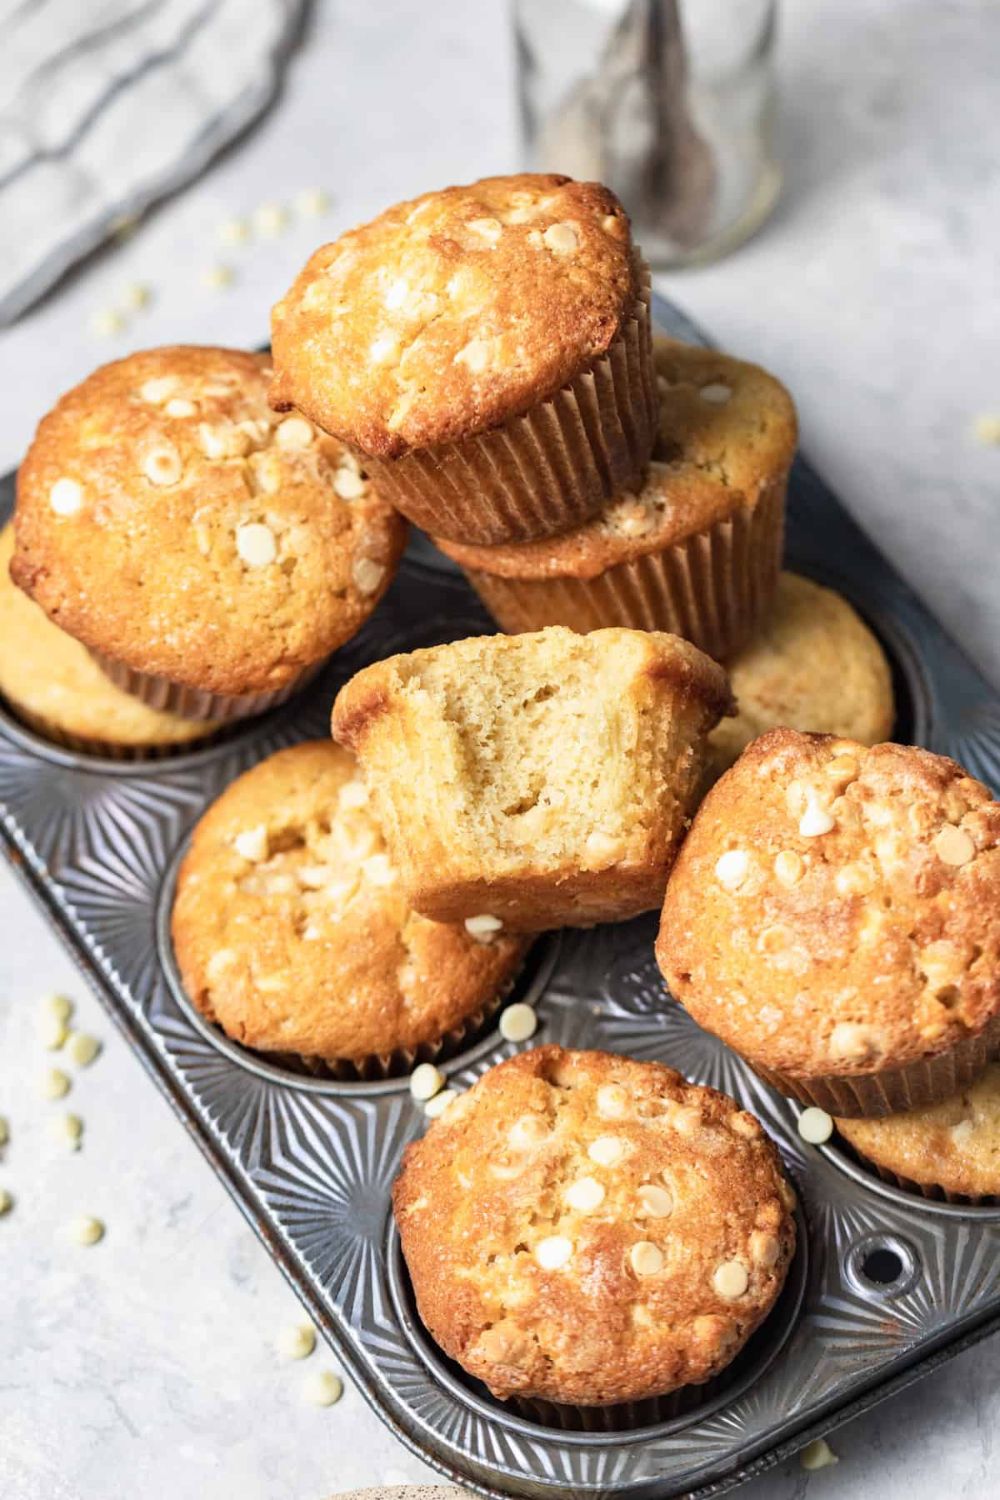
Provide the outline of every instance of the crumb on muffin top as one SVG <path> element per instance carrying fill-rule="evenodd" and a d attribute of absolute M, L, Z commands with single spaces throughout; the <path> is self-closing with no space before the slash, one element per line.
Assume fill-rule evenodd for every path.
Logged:
<path fill-rule="evenodd" d="M 421 1317 L 444 1350 L 503 1399 L 516 1394 L 587 1406 L 637 1400 L 705 1380 L 729 1363 L 775 1302 L 795 1246 L 794 1199 L 776 1152 L 757 1120 L 724 1095 L 692 1084 L 660 1064 L 545 1045 L 493 1068 L 407 1151 L 392 1199 Z"/>
<path fill-rule="evenodd" d="M 181 868 L 172 918 L 173 939 L 185 988 L 200 1011 L 245 1045 L 271 1053 L 291 1053 L 325 1062 L 360 1061 L 437 1042 L 499 998 L 524 955 L 526 942 L 505 934 L 480 941 L 462 928 L 431 922 L 409 908 L 352 757 L 330 741 L 302 743 L 272 755 L 233 782 L 201 819 Z"/>
<path fill-rule="evenodd" d="M 756 739 L 702 802 L 668 884 L 656 954 L 668 984 L 696 1021 L 760 1065 L 797 1076 L 855 1075 L 892 1069 L 947 1050 L 970 1035 L 978 1035 L 1000 1016 L 1000 804 L 953 760 L 913 747 L 885 743 L 869 748 L 854 741 L 778 728 Z"/>
<path fill-rule="evenodd" d="M 639 292 L 639 271 L 624 210 L 609 189 L 557 175 L 517 174 L 431 192 L 391 208 L 315 252 L 271 317 L 276 375 L 271 396 L 279 410 L 294 404 L 334 436 L 383 459 L 485 431 L 544 401 L 606 352 L 631 314 Z"/>
<path fill-rule="evenodd" d="M 406 524 L 374 493 L 355 457 L 297 413 L 280 419 L 267 404 L 271 362 L 263 355 L 218 348 L 176 345 L 137 353 L 96 370 L 44 416 L 18 475 L 14 580 L 69 634 L 133 668 L 207 691 L 236 694 L 277 690 L 356 632 L 389 583 L 406 538 Z"/>

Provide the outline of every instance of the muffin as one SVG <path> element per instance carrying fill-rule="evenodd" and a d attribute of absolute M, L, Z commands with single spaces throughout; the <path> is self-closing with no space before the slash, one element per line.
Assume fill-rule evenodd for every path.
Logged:
<path fill-rule="evenodd" d="M 657 947 L 658 962 L 672 990 L 697 1022 L 739 1052 L 767 1082 L 798 1099 L 843 1116 L 877 1116 L 936 1103 L 968 1085 L 983 1070 L 1000 1043 L 1000 805 L 955 762 L 914 747 L 884 744 L 869 748 L 850 740 L 778 728 L 755 740 L 703 801 L 669 881 Z"/>
<path fill-rule="evenodd" d="M 885 740 L 892 732 L 895 714 L 890 666 L 876 638 L 842 595 L 792 573 L 781 573 L 773 611 L 754 640 L 726 665 L 738 707 L 736 716 L 723 720 L 709 736 L 710 771 L 715 777 L 730 766 L 752 740 L 769 729 L 784 726 L 800 730 L 829 733 L 871 745 Z"/>
<path fill-rule="evenodd" d="M 0 694 L 20 720 L 53 742 L 73 750 L 125 759 L 146 757 L 186 748 L 210 735 L 218 727 L 210 721 L 196 721 L 157 711 L 112 685 L 83 645 L 53 625 L 41 609 L 14 585 L 8 570 L 15 542 L 12 524 L 0 531 Z"/>
<path fill-rule="evenodd" d="M 574 1405 L 605 1406 L 663 1395 L 683 1386 L 703 1383 L 727 1366 L 771 1310 L 781 1290 L 795 1245 L 794 1198 L 775 1150 L 757 1120 L 724 1095 L 689 1083 L 669 1067 L 598 1052 L 575 1052 L 549 1045 L 517 1056 L 491 1069 L 407 1150 L 393 1192 L 394 1211 L 420 1317 L 440 1347 L 500 1399 L 521 1396 Z"/>
<path fill-rule="evenodd" d="M 300 1056 L 308 1065 L 367 1072 L 436 1055 L 445 1044 L 459 1041 L 481 1023 L 506 992 L 524 956 L 525 941 L 507 935 L 481 942 L 462 929 L 429 921 L 409 908 L 350 754 L 327 741 L 302 743 L 274 754 L 233 782 L 200 820 L 180 870 L 172 916 L 172 935 L 183 986 L 199 1011 L 241 1044 L 264 1053 Z"/>
<path fill-rule="evenodd" d="M 638 485 L 655 437 L 656 395 L 650 360 L 649 274 L 632 244 L 628 218 L 610 190 L 557 175 L 518 174 L 432 192 L 394 207 L 315 252 L 273 315 L 274 403 L 279 410 L 294 406 L 361 454 L 380 491 L 409 518 L 434 534 L 483 544 L 523 540 L 568 529 L 590 517 L 617 491 Z"/>
<path fill-rule="evenodd" d="M 917 1189 L 926 1196 L 960 1202 L 994 1202 L 1000 1200 L 1000 1063 L 993 1062 L 973 1083 L 936 1105 L 872 1120 L 837 1119 L 837 1129 L 857 1153 L 872 1163 L 883 1177 L 905 1188 Z"/>
<path fill-rule="evenodd" d="M 587 523 L 559 537 L 506 546 L 479 547 L 470 533 L 455 542 L 444 532 L 434 540 L 463 569 L 490 612 L 507 632 L 528 631 L 559 623 L 581 631 L 612 625 L 669 631 L 683 636 L 720 659 L 742 649 L 762 623 L 773 602 L 782 553 L 786 483 L 796 444 L 796 411 L 783 385 L 758 367 L 708 350 L 657 338 L 653 345 L 659 392 L 659 430 L 648 470 L 639 488 L 628 486 Z"/>
<path fill-rule="evenodd" d="M 135 694 L 152 707 L 186 717 L 228 719 L 259 711 L 289 697 L 365 622 L 390 582 L 405 541 L 405 523 L 374 493 L 352 455 L 297 414 L 279 421 L 266 402 L 271 369 L 264 355 L 180 345 L 138 353 L 101 368 L 64 397 L 42 421 L 18 477 L 12 576 L 58 626 L 90 649 L 116 686 Z"/>
<path fill-rule="evenodd" d="M 607 629 L 584 636 L 556 627 L 534 634 L 475 638 L 392 657 L 361 670 L 340 692 L 333 707 L 333 735 L 358 754 L 390 850 L 415 909 L 441 921 L 471 921 L 527 931 L 623 919 L 658 906 L 703 768 L 705 735 L 731 703 L 723 670 L 684 641 L 657 633 Z"/>

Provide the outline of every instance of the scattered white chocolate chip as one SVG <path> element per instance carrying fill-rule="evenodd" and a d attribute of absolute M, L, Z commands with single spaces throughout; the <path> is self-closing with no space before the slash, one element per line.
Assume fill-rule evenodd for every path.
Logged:
<path fill-rule="evenodd" d="M 585 853 L 593 859 L 606 861 L 618 858 L 623 853 L 623 839 L 610 834 L 603 830 L 598 829 L 591 832 L 587 837 L 585 845 Z"/>
<path fill-rule="evenodd" d="M 424 1104 L 424 1113 L 426 1117 L 433 1120 L 440 1117 L 459 1097 L 459 1092 L 449 1088 L 442 1090 Z"/>
<path fill-rule="evenodd" d="M 367 804 L 369 799 L 367 788 L 363 781 L 353 778 L 341 787 L 338 797 L 338 806 L 345 810 L 359 809 Z"/>
<path fill-rule="evenodd" d="M 699 394 L 702 400 L 713 405 L 723 405 L 728 403 L 732 395 L 732 389 L 727 385 L 721 382 L 711 382 L 700 388 Z"/>
<path fill-rule="evenodd" d="M 500 1035 L 508 1042 L 519 1043 L 530 1039 L 537 1031 L 538 1021 L 536 1013 L 531 1006 L 523 1002 L 516 1002 L 505 1009 L 500 1016 L 499 1025 Z"/>
<path fill-rule="evenodd" d="M 625 1090 L 621 1085 L 612 1083 L 599 1086 L 595 1096 L 597 1113 L 604 1118 L 621 1118 L 626 1112 L 628 1101 L 628 1097 Z"/>
<path fill-rule="evenodd" d="M 871 1028 L 860 1023 L 840 1022 L 835 1025 L 830 1036 L 829 1049 L 832 1056 L 850 1060 L 863 1060 L 873 1055 L 877 1050 Z"/>
<path fill-rule="evenodd" d="M 523 1151 L 532 1148 L 549 1134 L 549 1127 L 538 1115 L 526 1114 L 518 1118 L 508 1132 L 507 1138 L 510 1145 L 514 1150 Z"/>
<path fill-rule="evenodd" d="M 714 868 L 715 878 L 724 888 L 731 891 L 739 888 L 744 882 L 749 872 L 750 866 L 749 854 L 743 849 L 732 849 L 724 852 L 717 861 Z"/>
<path fill-rule="evenodd" d="M 152 299 L 152 291 L 148 283 L 134 282 L 127 285 L 123 290 L 121 298 L 122 305 L 127 311 L 136 312 L 141 311 L 148 307 Z"/>
<path fill-rule="evenodd" d="M 142 473 L 151 484 L 159 487 L 175 485 L 180 479 L 183 471 L 179 452 L 173 444 L 164 442 L 148 449 L 142 459 L 141 464 Z"/>
<path fill-rule="evenodd" d="M 666 1188 L 653 1184 L 644 1184 L 638 1189 L 639 1216 L 645 1216 L 659 1218 L 669 1217 L 673 1210 L 673 1198 L 671 1194 Z"/>
<path fill-rule="evenodd" d="M 268 526 L 262 523 L 250 522 L 241 524 L 236 528 L 235 539 L 236 551 L 241 559 L 248 567 L 255 568 L 267 566 L 273 563 L 277 556 L 277 544 L 274 534 Z"/>
<path fill-rule="evenodd" d="M 311 423 L 301 416 L 292 415 L 287 417 L 279 423 L 275 431 L 275 440 L 279 447 L 290 450 L 308 448 L 313 442 L 315 434 Z"/>
<path fill-rule="evenodd" d="M 640 1241 L 632 1246 L 629 1257 L 632 1268 L 637 1276 L 644 1277 L 655 1275 L 662 1270 L 664 1263 L 664 1256 L 662 1251 L 655 1243 L 648 1241 Z"/>
<path fill-rule="evenodd" d="M 105 1232 L 105 1226 L 100 1219 L 90 1216 L 82 1216 L 72 1221 L 69 1227 L 69 1237 L 77 1244 L 83 1246 L 92 1246 L 98 1243 L 103 1239 Z"/>
<path fill-rule="evenodd" d="M 713 1288 L 719 1296 L 727 1300 L 735 1300 L 745 1294 L 749 1284 L 749 1275 L 746 1267 L 741 1262 L 733 1260 L 721 1263 L 715 1270 L 712 1280 Z"/>
<path fill-rule="evenodd" d="M 369 348 L 369 358 L 374 363 L 381 363 L 391 359 L 398 349 L 398 341 L 393 333 L 385 333 L 375 338 Z"/>
<path fill-rule="evenodd" d="M 343 1382 L 339 1376 L 329 1371 L 318 1371 L 308 1376 L 303 1383 L 302 1390 L 304 1399 L 310 1404 L 322 1408 L 333 1406 L 342 1398 L 344 1390 Z"/>
<path fill-rule="evenodd" d="M 974 433 L 978 441 L 985 445 L 1000 445 L 1000 415 L 982 414 L 974 422 Z"/>
<path fill-rule="evenodd" d="M 496 244 L 502 236 L 502 224 L 494 217 L 482 217 L 469 221 L 468 229 L 489 244 Z"/>
<path fill-rule="evenodd" d="M 220 242 L 225 244 L 234 245 L 245 243 L 250 237 L 250 226 L 245 218 L 234 216 L 218 226 L 217 236 Z"/>
<path fill-rule="evenodd" d="M 490 365 L 490 340 L 477 338 L 469 341 L 454 357 L 454 363 L 463 363 L 473 373 L 481 373 Z"/>
<path fill-rule="evenodd" d="M 799 820 L 798 831 L 801 837 L 816 837 L 831 832 L 835 826 L 835 820 L 828 808 L 824 807 L 815 794 L 808 792 L 806 806 Z"/>
<path fill-rule="evenodd" d="M 62 1098 L 69 1092 L 72 1085 L 69 1075 L 61 1069 L 54 1068 L 49 1070 L 42 1076 L 40 1090 L 42 1097 L 49 1100 L 56 1100 Z"/>
<path fill-rule="evenodd" d="M 804 872 L 804 863 L 800 855 L 791 850 L 782 850 L 776 856 L 774 862 L 774 873 L 779 882 L 786 887 L 795 886 Z"/>
<path fill-rule="evenodd" d="M 83 1136 L 83 1122 L 79 1116 L 71 1113 L 63 1115 L 52 1116 L 48 1122 L 49 1133 L 52 1139 L 71 1150 L 78 1150 Z"/>
<path fill-rule="evenodd" d="M 8 1144 L 10 1137 L 9 1125 L 5 1117 L 0 1116 L 0 1148 Z"/>
<path fill-rule="evenodd" d="M 165 403 L 164 410 L 167 416 L 177 419 L 189 418 L 196 415 L 198 408 L 195 402 L 185 398 L 173 397 Z"/>
<path fill-rule="evenodd" d="M 62 1048 L 68 1036 L 69 1032 L 66 1021 L 56 1014 L 43 1014 L 38 1020 L 38 1037 L 42 1046 L 48 1050 L 55 1051 Z"/>
<path fill-rule="evenodd" d="M 607 1135 L 596 1138 L 588 1148 L 588 1157 L 597 1164 L 609 1167 L 615 1165 L 625 1154 L 626 1144 L 621 1138 Z"/>
<path fill-rule="evenodd" d="M 577 249 L 579 242 L 578 234 L 571 224 L 563 222 L 551 224 L 543 233 L 542 238 L 547 248 L 553 252 L 562 254 L 571 253 Z"/>
<path fill-rule="evenodd" d="M 123 314 L 115 308 L 100 309 L 92 315 L 90 321 L 91 332 L 101 337 L 113 337 L 124 329 L 126 320 Z"/>
<path fill-rule="evenodd" d="M 825 767 L 825 773 L 833 779 L 845 781 L 849 781 L 858 775 L 859 767 L 856 758 L 848 754 L 841 754 L 834 757 Z"/>
<path fill-rule="evenodd" d="M 808 1472 L 814 1472 L 838 1463 L 839 1459 L 824 1439 L 816 1439 L 809 1443 L 800 1453 L 800 1463 L 802 1468 Z"/>
<path fill-rule="evenodd" d="M 68 1039 L 67 1052 L 72 1062 L 79 1067 L 87 1067 L 96 1059 L 101 1050 L 101 1043 L 95 1036 L 82 1032 L 73 1032 Z"/>
<path fill-rule="evenodd" d="M 487 913 L 483 913 L 465 919 L 464 924 L 467 933 L 478 941 L 483 942 L 490 942 L 494 936 L 502 930 L 503 924 L 502 919 Z"/>
<path fill-rule="evenodd" d="M 144 402 L 154 405 L 162 405 L 176 392 L 179 382 L 177 377 L 172 374 L 159 377 L 152 377 L 148 379 L 140 386 L 138 394 Z"/>
<path fill-rule="evenodd" d="M 564 1200 L 569 1207 L 579 1212 L 590 1213 L 597 1209 L 605 1198 L 605 1187 L 592 1176 L 584 1176 L 571 1183 L 564 1193 Z"/>
<path fill-rule="evenodd" d="M 233 845 L 236 852 L 240 857 L 252 863 L 259 863 L 267 858 L 269 850 L 269 839 L 266 824 L 260 824 L 239 832 L 233 839 Z"/>
<path fill-rule="evenodd" d="M 333 479 L 333 487 L 335 492 L 342 500 L 349 501 L 360 498 L 366 489 L 366 482 L 360 473 L 344 464 L 336 469 Z"/>
<path fill-rule="evenodd" d="M 828 1112 L 816 1106 L 809 1106 L 800 1113 L 797 1123 L 798 1134 L 805 1142 L 815 1145 L 823 1144 L 832 1136 L 835 1122 Z"/>
<path fill-rule="evenodd" d="M 43 997 L 40 1003 L 44 1014 L 67 1023 L 73 1014 L 74 1002 L 68 997 L 59 993 L 52 993 Z"/>
<path fill-rule="evenodd" d="M 751 1256 L 754 1262 L 765 1269 L 771 1269 L 777 1262 L 780 1252 L 780 1242 L 776 1236 L 762 1230 L 756 1230 L 751 1234 L 749 1243 Z"/>
<path fill-rule="evenodd" d="M 66 477 L 55 480 L 49 491 L 49 506 L 55 514 L 65 517 L 73 515 L 79 511 L 83 500 L 83 488 L 77 481 Z"/>
<path fill-rule="evenodd" d="M 558 1270 L 565 1266 L 571 1258 L 573 1249 L 572 1242 L 567 1238 L 558 1234 L 541 1239 L 535 1247 L 535 1257 L 539 1265 L 545 1270 Z"/>
<path fill-rule="evenodd" d="M 386 568 L 382 565 L 369 558 L 361 557 L 355 559 L 352 565 L 352 577 L 355 584 L 361 593 L 368 595 L 375 593 L 381 585 L 386 573 Z"/>
<path fill-rule="evenodd" d="M 412 1097 L 419 1102 L 426 1102 L 439 1092 L 444 1087 L 445 1077 L 433 1063 L 424 1063 L 417 1066 L 410 1075 L 409 1086 Z"/>
<path fill-rule="evenodd" d="M 287 226 L 288 218 L 287 210 L 281 205 L 273 202 L 266 202 L 258 207 L 253 214 L 253 224 L 258 233 L 266 237 L 274 237 L 282 233 Z"/>
<path fill-rule="evenodd" d="M 0 1188 L 0 1218 L 11 1211 L 14 1201 L 12 1194 L 5 1188 Z"/>
<path fill-rule="evenodd" d="M 966 864 L 975 856 L 976 846 L 970 834 L 965 830 L 953 824 L 947 824 L 939 830 L 933 841 L 933 847 L 937 856 L 943 863 L 956 867 Z"/>
<path fill-rule="evenodd" d="M 363 862 L 362 869 L 365 879 L 374 886 L 387 886 L 396 882 L 397 874 L 387 853 L 380 852 L 371 856 Z"/>
<path fill-rule="evenodd" d="M 201 284 L 206 290 L 217 291 L 224 290 L 233 284 L 235 277 L 233 269 L 225 263 L 217 263 L 201 271 L 199 279 Z"/>
<path fill-rule="evenodd" d="M 309 1322 L 290 1326 L 282 1330 L 275 1341 L 275 1348 L 280 1358 L 288 1360 L 301 1360 L 311 1355 L 316 1345 L 316 1332 Z"/>
<path fill-rule="evenodd" d="M 322 188 L 315 187 L 301 191 L 296 197 L 295 204 L 298 211 L 306 217 L 316 217 L 321 216 L 327 212 L 330 206 L 330 195 Z"/>

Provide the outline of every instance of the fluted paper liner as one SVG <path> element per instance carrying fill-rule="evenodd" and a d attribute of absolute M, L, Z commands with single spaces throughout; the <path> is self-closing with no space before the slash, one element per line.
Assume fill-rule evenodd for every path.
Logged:
<path fill-rule="evenodd" d="M 874 1169 L 882 1180 L 909 1193 L 919 1194 L 929 1201 L 944 1202 L 957 1206 L 971 1206 L 1000 1207 L 1000 1194 L 970 1195 L 956 1193 L 944 1188 L 940 1184 L 922 1183 L 896 1173 L 876 1163 L 852 1146 L 859 1161 L 865 1166 Z"/>
<path fill-rule="evenodd" d="M 306 667 L 280 689 L 268 692 L 239 695 L 218 694 L 190 687 L 155 674 L 138 671 L 115 658 L 91 649 L 91 655 L 114 685 L 155 709 L 195 720 L 233 721 L 262 713 L 285 702 L 304 688 L 325 666 L 327 658 Z"/>
<path fill-rule="evenodd" d="M 11 713 L 28 728 L 54 745 L 77 754 L 127 762 L 132 761 L 161 760 L 203 749 L 212 743 L 219 731 L 217 726 L 206 723 L 204 734 L 192 739 L 148 744 L 125 744 L 105 740 L 95 736 L 86 736 L 67 731 L 43 716 L 20 707 L 11 707 Z"/>
<path fill-rule="evenodd" d="M 363 456 L 364 466 L 380 495 L 410 520 L 433 535 L 480 545 L 525 541 L 570 530 L 590 519 L 617 493 L 639 487 L 654 444 L 658 418 L 658 403 L 652 359 L 649 272 L 644 263 L 640 264 L 640 293 L 629 319 L 606 353 L 555 395 L 528 412 L 492 430 L 389 460 Z"/>
<path fill-rule="evenodd" d="M 747 1059 L 762 1080 L 780 1092 L 805 1104 L 819 1107 L 833 1116 L 852 1117 L 880 1117 L 906 1110 L 920 1109 L 943 1101 L 975 1081 L 995 1056 L 1000 1045 L 1000 1018 L 991 1022 L 978 1035 L 968 1037 L 946 1052 L 898 1068 L 857 1075 L 824 1075 L 803 1079 L 771 1070 Z"/>
<path fill-rule="evenodd" d="M 669 547 L 611 566 L 594 578 L 560 577 L 517 579 L 465 568 L 466 575 L 492 616 L 509 633 L 531 632 L 557 623 L 582 632 L 610 626 L 666 631 L 682 636 L 713 657 L 725 660 L 753 639 L 773 603 L 782 561 L 786 475 L 766 486 L 753 509 L 746 507 Z"/>

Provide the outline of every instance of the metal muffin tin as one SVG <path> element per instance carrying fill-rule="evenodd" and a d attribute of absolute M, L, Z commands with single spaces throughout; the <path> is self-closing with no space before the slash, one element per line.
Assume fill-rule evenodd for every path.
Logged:
<path fill-rule="evenodd" d="M 403 1149 L 425 1126 L 403 1078 L 351 1083 L 310 1077 L 250 1055 L 197 1017 L 180 990 L 169 948 L 168 915 L 177 859 L 198 816 L 233 778 L 282 745 L 327 733 L 332 694 L 361 665 L 394 652 L 492 629 L 459 573 L 419 537 L 376 616 L 303 697 L 206 748 L 156 761 L 125 763 L 82 756 L 51 746 L 0 710 L 0 816 L 8 855 L 96 992 L 375 1409 L 408 1446 L 444 1473 L 491 1496 L 630 1498 L 720 1494 L 1000 1326 L 1000 1209 L 934 1203 L 891 1186 L 836 1147 L 810 1148 L 796 1135 L 796 1107 L 765 1087 L 735 1055 L 695 1026 L 664 993 L 652 953 L 655 918 L 541 939 L 520 986 L 540 1010 L 538 1041 L 601 1048 L 669 1062 L 691 1079 L 725 1090 L 761 1118 L 778 1143 L 799 1188 L 804 1218 L 798 1254 L 778 1308 L 729 1371 L 708 1386 L 636 1408 L 599 1412 L 501 1404 L 444 1358 L 419 1323 L 391 1219 L 388 1195 Z M 1000 787 L 1000 700 L 803 460 L 796 462 L 789 497 L 789 564 L 847 594 L 878 632 L 894 663 L 900 715 L 895 736 L 952 755 L 996 790 Z M 515 1049 L 494 1030 L 443 1066 L 459 1089 Z M 692 341 L 700 335 L 677 310 L 657 298 L 657 326 Z M 9 477 L 0 490 L 0 516 L 13 502 Z"/>

